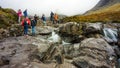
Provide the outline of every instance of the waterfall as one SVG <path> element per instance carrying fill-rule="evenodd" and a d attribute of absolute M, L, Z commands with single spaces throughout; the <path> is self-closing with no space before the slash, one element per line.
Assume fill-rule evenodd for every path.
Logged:
<path fill-rule="evenodd" d="M 51 42 L 61 42 L 61 40 L 60 36 L 53 31 L 51 37 L 48 38 L 48 41 Z"/>
<path fill-rule="evenodd" d="M 52 34 L 48 39 L 49 42 L 61 42 L 63 46 L 64 45 L 68 45 L 72 43 L 68 43 L 62 40 L 58 34 L 56 34 L 53 30 Z"/>
<path fill-rule="evenodd" d="M 118 41 L 117 36 L 118 38 L 117 30 L 115 29 L 108 28 L 104 28 L 103 30 L 105 39 L 109 42 L 117 42 Z"/>

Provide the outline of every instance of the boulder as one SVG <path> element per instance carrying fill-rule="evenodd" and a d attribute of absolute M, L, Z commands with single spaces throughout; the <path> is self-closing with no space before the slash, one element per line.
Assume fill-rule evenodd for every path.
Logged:
<path fill-rule="evenodd" d="M 0 56 L 0 66 L 7 65 L 8 65 L 10 61 L 9 57 L 5 56 Z"/>
<path fill-rule="evenodd" d="M 64 41 L 70 43 L 80 42 L 80 39 L 84 38 L 82 36 L 78 36 L 82 34 L 82 25 L 75 22 L 69 22 L 59 27 L 59 34 Z"/>
<path fill-rule="evenodd" d="M 18 24 L 13 24 L 15 25 L 12 25 L 9 29 L 10 36 L 14 37 L 18 36 L 22 36 L 23 34 L 23 30 L 22 26 Z"/>
<path fill-rule="evenodd" d="M 115 66 L 115 60 L 116 60 L 115 56 L 116 56 L 112 47 L 106 42 L 102 39 L 101 38 L 97 39 L 93 38 L 89 38 L 84 40 L 83 40 L 80 45 L 79 48 L 79 55 L 73 59 L 73 64 L 80 68 L 113 68 L 111 67 Z"/>
<path fill-rule="evenodd" d="M 2 39 L 8 37 L 9 37 L 9 31 L 5 29 L 1 28 L 0 31 L 0 39 Z"/>
<path fill-rule="evenodd" d="M 69 34 L 78 35 L 82 33 L 81 29 L 82 27 L 83 26 L 78 23 L 74 22 L 69 22 L 65 24 L 64 25 L 59 27 L 59 31 L 60 33 L 64 33 Z"/>
<path fill-rule="evenodd" d="M 117 61 L 118 63 L 118 67 L 116 68 L 120 68 L 120 57 Z"/>
<path fill-rule="evenodd" d="M 85 26 L 84 30 L 84 34 L 91 34 L 100 33 L 102 28 L 102 23 L 101 23 L 97 22 L 99 23 L 86 23 Z"/>
<path fill-rule="evenodd" d="M 37 27 L 36 30 L 36 34 L 44 35 L 48 35 L 51 34 L 54 29 L 54 28 L 47 26 L 42 27 L 41 25 L 41 27 Z"/>

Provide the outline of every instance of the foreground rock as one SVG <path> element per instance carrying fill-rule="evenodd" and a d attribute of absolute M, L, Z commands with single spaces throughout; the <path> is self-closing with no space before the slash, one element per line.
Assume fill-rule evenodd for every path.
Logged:
<path fill-rule="evenodd" d="M 82 68 L 113 68 L 114 65 L 115 67 L 115 60 L 116 60 L 115 56 L 116 56 L 113 49 L 112 48 L 109 44 L 108 44 L 102 39 L 88 38 L 90 39 L 87 39 L 81 42 L 80 46 L 79 47 L 79 56 L 75 58 L 74 57 L 73 64 L 75 64 L 77 67 Z"/>
<path fill-rule="evenodd" d="M 25 36 L 14 37 L 6 38 L 2 40 L 0 40 L 0 68 L 54 68 L 57 64 L 58 63 L 53 61 L 56 59 L 54 59 L 56 55 L 56 49 L 57 51 L 56 47 L 53 46 L 53 47 L 51 50 L 50 47 L 51 49 L 50 44 L 51 46 L 50 42 L 47 41 L 47 36 L 37 35 L 39 36 L 34 37 L 28 36 L 28 38 L 23 37 Z M 66 62 L 65 62 L 60 65 L 60 66 L 68 68 L 75 68 L 75 66 L 70 63 Z M 42 63 L 48 61 L 50 60 L 50 62 L 48 63 Z M 51 54 L 51 51 L 53 53 Z M 53 55 L 54 56 L 50 56 L 52 55 Z"/>

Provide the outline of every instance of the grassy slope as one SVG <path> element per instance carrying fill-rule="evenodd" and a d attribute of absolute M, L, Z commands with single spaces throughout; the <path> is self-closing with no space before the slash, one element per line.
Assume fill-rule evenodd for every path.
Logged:
<path fill-rule="evenodd" d="M 107 22 L 111 21 L 120 22 L 120 3 L 116 3 L 118 4 L 115 4 L 111 6 L 98 10 L 89 12 L 87 15 L 76 16 L 68 17 L 63 19 L 64 22 L 68 22 L 72 21 L 77 22 L 99 22 L 97 21 L 103 22 Z"/>
<path fill-rule="evenodd" d="M 10 24 L 14 24 L 16 22 L 17 18 L 16 12 L 14 10 L 10 9 L 6 9 L 0 8 L 0 28 L 6 28 L 10 26 L 12 25 Z"/>

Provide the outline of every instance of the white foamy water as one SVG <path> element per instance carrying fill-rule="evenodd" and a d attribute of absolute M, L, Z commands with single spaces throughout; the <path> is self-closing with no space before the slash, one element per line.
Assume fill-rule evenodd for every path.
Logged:
<path fill-rule="evenodd" d="M 117 42 L 118 41 L 117 36 L 118 38 L 117 30 L 115 30 L 108 28 L 104 28 L 103 30 L 106 41 L 107 40 L 111 42 Z"/>
<path fill-rule="evenodd" d="M 61 40 L 60 36 L 53 31 L 52 34 L 52 36 L 48 38 L 48 41 L 51 42 L 60 42 Z"/>

